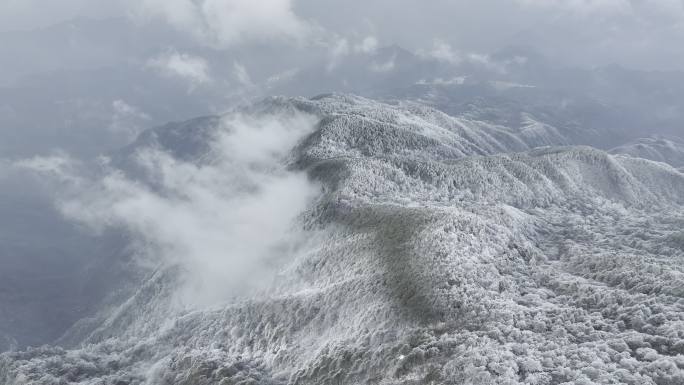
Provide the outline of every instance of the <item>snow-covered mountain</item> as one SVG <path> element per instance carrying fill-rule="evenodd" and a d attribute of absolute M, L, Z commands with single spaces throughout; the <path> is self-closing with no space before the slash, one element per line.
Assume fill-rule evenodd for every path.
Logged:
<path fill-rule="evenodd" d="M 326 95 L 314 98 L 271 98 L 222 116 L 206 117 L 145 131 L 135 143 L 110 157 L 102 180 L 77 181 L 92 195 L 70 197 L 64 211 L 86 223 L 124 225 L 132 232 L 148 229 L 156 237 L 148 240 L 175 257 L 153 256 L 144 264 L 149 273 L 134 294 L 118 306 L 76 324 L 61 340 L 62 346 L 46 346 L 0 355 L 0 382 L 8 384 L 538 384 L 684 384 L 684 232 L 684 174 L 665 163 L 570 144 L 558 129 L 527 116 L 519 127 L 446 114 L 412 101 L 388 104 L 350 95 Z M 285 243 L 277 232 L 283 229 L 244 219 L 237 227 L 224 219 L 254 209 L 270 219 L 288 218 Z M 187 288 L 189 277 L 198 278 L 200 288 L 190 285 L 195 300 L 224 289 L 221 297 L 201 306 L 190 306 L 179 288 Z M 213 254 L 230 260 L 236 274 L 215 275 Z M 199 234 L 187 234 L 185 223 L 201 225 Z M 141 214 L 140 199 L 159 209 Z M 178 213 L 163 204 L 169 200 L 186 209 Z M 259 229 L 256 239 L 243 229 Z M 266 243 L 263 255 L 251 252 Z"/>
<path fill-rule="evenodd" d="M 611 150 L 611 153 L 632 155 L 633 157 L 643 158 L 670 164 L 676 167 L 684 167 L 684 140 L 676 137 L 667 138 L 663 137 L 653 137 L 649 138 L 642 138 Z"/>

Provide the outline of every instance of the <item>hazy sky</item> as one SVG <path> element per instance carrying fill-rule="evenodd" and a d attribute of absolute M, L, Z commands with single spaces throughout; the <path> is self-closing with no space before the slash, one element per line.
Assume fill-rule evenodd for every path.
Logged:
<path fill-rule="evenodd" d="M 331 51 L 339 46 L 340 39 L 347 39 L 350 43 L 371 36 L 383 45 L 396 43 L 414 50 L 427 49 L 435 40 L 447 42 L 461 51 L 487 53 L 512 45 L 530 46 L 557 60 L 579 65 L 601 65 L 615 62 L 629 67 L 652 69 L 684 69 L 684 54 L 681 49 L 684 39 L 684 0 L 674 0 L 397 0 L 338 1 L 334 0 L 10 0 L 0 2 L 0 30 L 9 30 L 38 28 L 79 16 L 96 17 L 124 16 L 143 24 L 161 22 L 192 38 L 200 45 L 223 49 L 267 43 L 289 46 L 327 46 Z"/>
<path fill-rule="evenodd" d="M 0 92 L 0 149 L 5 153 L 38 153 L 52 147 L 97 153 L 119 147 L 145 128 L 194 116 L 220 113 L 237 104 L 272 94 L 311 96 L 324 92 L 349 92 L 363 94 L 365 87 L 392 87 L 429 78 L 447 78 L 484 73 L 493 80 L 551 83 L 560 79 L 551 75 L 534 78 L 546 68 L 600 67 L 617 64 L 630 69 L 684 70 L 684 0 L 375 0 L 355 1 L 321 0 L 0 0 Z M 380 50 L 395 43 L 417 55 L 397 57 L 397 50 Z M 525 79 L 516 78 L 509 65 L 524 67 Z M 503 49 L 515 55 L 496 56 Z M 668 79 L 680 78 L 678 74 L 667 74 Z M 610 99 L 625 92 L 610 92 Z"/>

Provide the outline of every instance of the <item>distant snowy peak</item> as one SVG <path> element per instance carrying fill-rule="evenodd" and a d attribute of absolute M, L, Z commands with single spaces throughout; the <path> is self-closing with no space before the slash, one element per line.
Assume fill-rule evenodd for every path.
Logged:
<path fill-rule="evenodd" d="M 523 113 L 521 117 L 522 125 L 518 134 L 522 139 L 536 147 L 541 146 L 567 145 L 571 144 L 570 139 L 566 137 L 559 132 L 559 129 L 551 125 L 541 122 L 529 113 Z"/>
<path fill-rule="evenodd" d="M 409 150 L 415 145 L 419 145 L 418 151 L 414 151 L 418 157 L 437 156 L 452 158 L 475 155 L 483 155 L 522 151 L 542 146 L 568 145 L 574 143 L 560 129 L 542 122 L 531 114 L 521 114 L 519 124 L 515 126 L 507 126 L 482 120 L 465 115 L 452 116 L 422 103 L 411 101 L 380 102 L 356 96 L 346 95 L 326 95 L 312 100 L 292 99 L 296 105 L 309 111 L 314 111 L 324 118 L 320 133 L 354 136 L 357 141 L 372 141 L 377 137 L 384 141 L 389 140 L 406 141 L 407 146 L 398 146 L 397 150 Z M 436 152 L 420 145 L 430 141 L 439 148 Z M 344 119 L 336 124 L 335 119 Z M 364 146 L 355 146 L 357 151 Z"/>
<path fill-rule="evenodd" d="M 388 104 L 352 95 L 320 95 L 314 99 L 275 97 L 238 109 L 237 113 L 249 115 L 284 115 L 300 113 L 315 116 L 318 121 L 316 128 L 294 150 L 291 160 L 297 167 L 310 168 L 336 161 L 346 170 L 344 184 L 355 183 L 351 190 L 390 199 L 392 190 L 403 192 L 417 201 L 424 200 L 436 201 L 458 199 L 470 199 L 506 202 L 515 206 L 544 205 L 594 197 L 618 200 L 628 204 L 681 201 L 684 185 L 678 173 L 652 162 L 618 155 L 626 152 L 614 150 L 616 156 L 588 147 L 567 147 L 571 142 L 557 128 L 541 122 L 529 114 L 523 114 L 521 128 L 512 128 L 464 118 L 453 117 L 432 108 L 413 102 L 399 102 Z M 157 148 L 170 152 L 175 157 L 185 159 L 203 159 L 213 132 L 221 127 L 223 117 L 207 117 L 168 125 L 145 132 L 125 153 L 127 158 L 135 148 Z M 677 153 L 677 142 L 660 140 L 650 142 Z M 372 193 L 367 186 L 376 186 Z"/>
<path fill-rule="evenodd" d="M 616 154 L 624 154 L 646 159 L 667 163 L 675 167 L 684 167 L 684 139 L 673 137 L 651 137 L 647 138 L 642 138 L 611 150 L 610 152 Z"/>
<path fill-rule="evenodd" d="M 552 127 L 539 122 L 528 115 L 524 129 L 512 129 L 498 125 L 466 118 L 453 117 L 430 107 L 414 102 L 396 102 L 389 104 L 353 95 L 329 94 L 310 99 L 302 98 L 272 97 L 255 104 L 236 109 L 228 114 L 265 115 L 304 113 L 314 115 L 320 119 L 319 126 L 310 140 L 321 140 L 315 151 L 326 151 L 328 157 L 354 154 L 369 156 L 377 155 L 388 150 L 409 153 L 421 158 L 457 158 L 467 156 L 522 151 L 543 145 L 566 144 L 566 140 Z M 123 151 L 123 156 L 130 156 L 135 149 L 151 147 L 167 150 L 177 157 L 186 158 L 196 156 L 207 150 L 206 142 L 211 140 L 210 134 L 221 125 L 222 116 L 209 116 L 184 122 L 172 123 L 144 132 L 137 141 Z M 326 147 L 326 143 L 335 145 Z"/>
<path fill-rule="evenodd" d="M 455 117 L 414 102 L 384 103 L 352 95 L 322 95 L 313 99 L 273 97 L 237 110 L 242 115 L 284 115 L 300 113 L 315 116 L 318 122 L 314 131 L 295 148 L 290 161 L 295 167 L 317 170 L 335 163 L 335 172 L 328 171 L 321 176 L 327 183 L 336 178 L 341 193 L 355 194 L 364 200 L 379 197 L 387 201 L 404 200 L 444 202 L 470 200 L 508 203 L 516 207 L 545 206 L 575 201 L 594 204 L 597 198 L 637 205 L 683 201 L 684 181 L 676 171 L 653 162 L 608 153 L 588 147 L 566 147 L 571 142 L 554 127 L 539 121 L 529 114 L 523 115 L 521 128 L 510 128 L 485 122 Z M 207 117 L 161 127 L 144 133 L 128 151 L 135 148 L 159 148 L 183 159 L 204 159 L 212 132 L 220 128 L 223 117 Z"/>

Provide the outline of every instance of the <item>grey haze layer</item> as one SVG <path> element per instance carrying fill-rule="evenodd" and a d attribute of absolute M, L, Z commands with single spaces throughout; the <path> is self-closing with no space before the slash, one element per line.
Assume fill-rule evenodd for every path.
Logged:
<path fill-rule="evenodd" d="M 140 191 L 155 197 L 192 191 L 175 187 L 176 172 L 149 177 L 149 159 L 135 154 L 165 153 L 154 162 L 192 168 L 201 175 L 231 178 L 214 172 L 246 160 L 245 191 L 268 191 L 261 177 L 287 178 L 304 172 L 318 191 L 288 223 L 295 243 L 274 242 L 265 254 L 254 255 L 266 279 L 241 291 L 224 285 L 226 295 L 202 307 L 182 305 L 188 277 L 207 273 L 193 270 L 180 253 L 173 259 L 160 258 L 134 294 L 119 306 L 77 324 L 53 347 L 32 348 L 0 355 L 0 381 L 9 384 L 146 384 L 411 384 L 434 383 L 459 384 L 681 384 L 684 380 L 684 233 L 684 175 L 671 165 L 617 153 L 613 155 L 590 147 L 570 146 L 578 132 L 527 120 L 520 128 L 452 116 L 413 102 L 385 104 L 358 97 L 334 95 L 310 99 L 271 98 L 239 111 L 239 116 L 252 116 L 252 127 L 285 130 L 292 125 L 312 124 L 282 155 L 269 145 L 254 158 L 216 152 L 215 141 L 236 130 L 235 115 L 202 118 L 145 132 L 136 143 L 114 156 L 108 166 L 118 171 L 115 187 L 151 186 Z M 104 200 L 117 205 L 140 196 L 138 190 L 124 199 Z M 109 198 L 112 184 L 95 184 Z M 120 217 L 113 222 L 137 229 Z M 216 187 L 200 177 L 200 186 Z"/>
<path fill-rule="evenodd" d="M 478 48 L 474 52 L 431 36 L 419 45 L 397 46 L 392 38 L 380 39 L 373 34 L 344 37 L 326 35 L 319 44 L 296 45 L 269 43 L 240 45 L 220 48 L 208 46 L 167 26 L 136 22 L 127 18 L 95 19 L 79 18 L 36 30 L 0 34 L 0 42 L 8 53 L 0 58 L 0 66 L 5 70 L 0 76 L 0 150 L 6 158 L 28 157 L 61 148 L 77 156 L 90 157 L 113 151 L 128 143 L 145 128 L 195 116 L 221 113 L 229 106 L 270 95 L 311 96 L 326 92 L 348 92 L 378 99 L 416 100 L 452 114 L 468 113 L 478 120 L 488 120 L 509 126 L 520 124 L 520 112 L 531 114 L 535 119 L 551 125 L 581 127 L 586 130 L 611 130 L 598 138 L 584 135 L 585 143 L 607 149 L 650 135 L 680 135 L 684 118 L 684 77 L 681 71 L 654 71 L 634 70 L 615 65 L 577 68 L 553 55 L 545 56 L 533 48 L 525 48 L 512 42 L 504 46 Z M 148 0 L 161 8 L 170 3 L 184 3 L 195 9 L 199 3 L 226 3 L 212 0 L 197 2 L 185 1 L 165 2 Z"/>

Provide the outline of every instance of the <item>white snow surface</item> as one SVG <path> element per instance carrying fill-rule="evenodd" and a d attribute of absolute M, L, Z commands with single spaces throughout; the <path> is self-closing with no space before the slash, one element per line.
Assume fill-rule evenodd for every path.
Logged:
<path fill-rule="evenodd" d="M 269 285 L 208 308 L 182 309 L 174 305 L 174 290 L 184 271 L 173 266 L 160 266 L 129 300 L 99 318 L 81 322 L 63 339 L 71 344 L 65 347 L 47 346 L 0 355 L 0 384 L 413 384 L 684 384 L 684 174 L 667 164 L 609 153 L 588 147 L 533 147 L 549 141 L 554 132 L 531 120 L 522 132 L 476 121 L 454 118 L 414 103 L 383 104 L 354 96 L 332 95 L 312 99 L 271 98 L 242 111 L 251 114 L 286 114 L 298 111 L 317 117 L 316 129 L 293 148 L 286 162 L 289 169 L 304 171 L 323 191 L 291 225 L 308 235 L 279 262 L 277 274 Z M 135 146 L 156 146 L 175 153 L 168 135 L 200 137 L 215 128 L 220 118 L 208 119 L 144 134 Z M 193 146 L 182 155 L 188 159 L 205 160 L 202 146 Z"/>
<path fill-rule="evenodd" d="M 642 138 L 614 149 L 609 152 L 619 154 L 625 154 L 637 157 L 653 160 L 670 164 L 676 167 L 684 167 L 684 139 L 673 137 L 651 137 L 647 138 Z"/>

